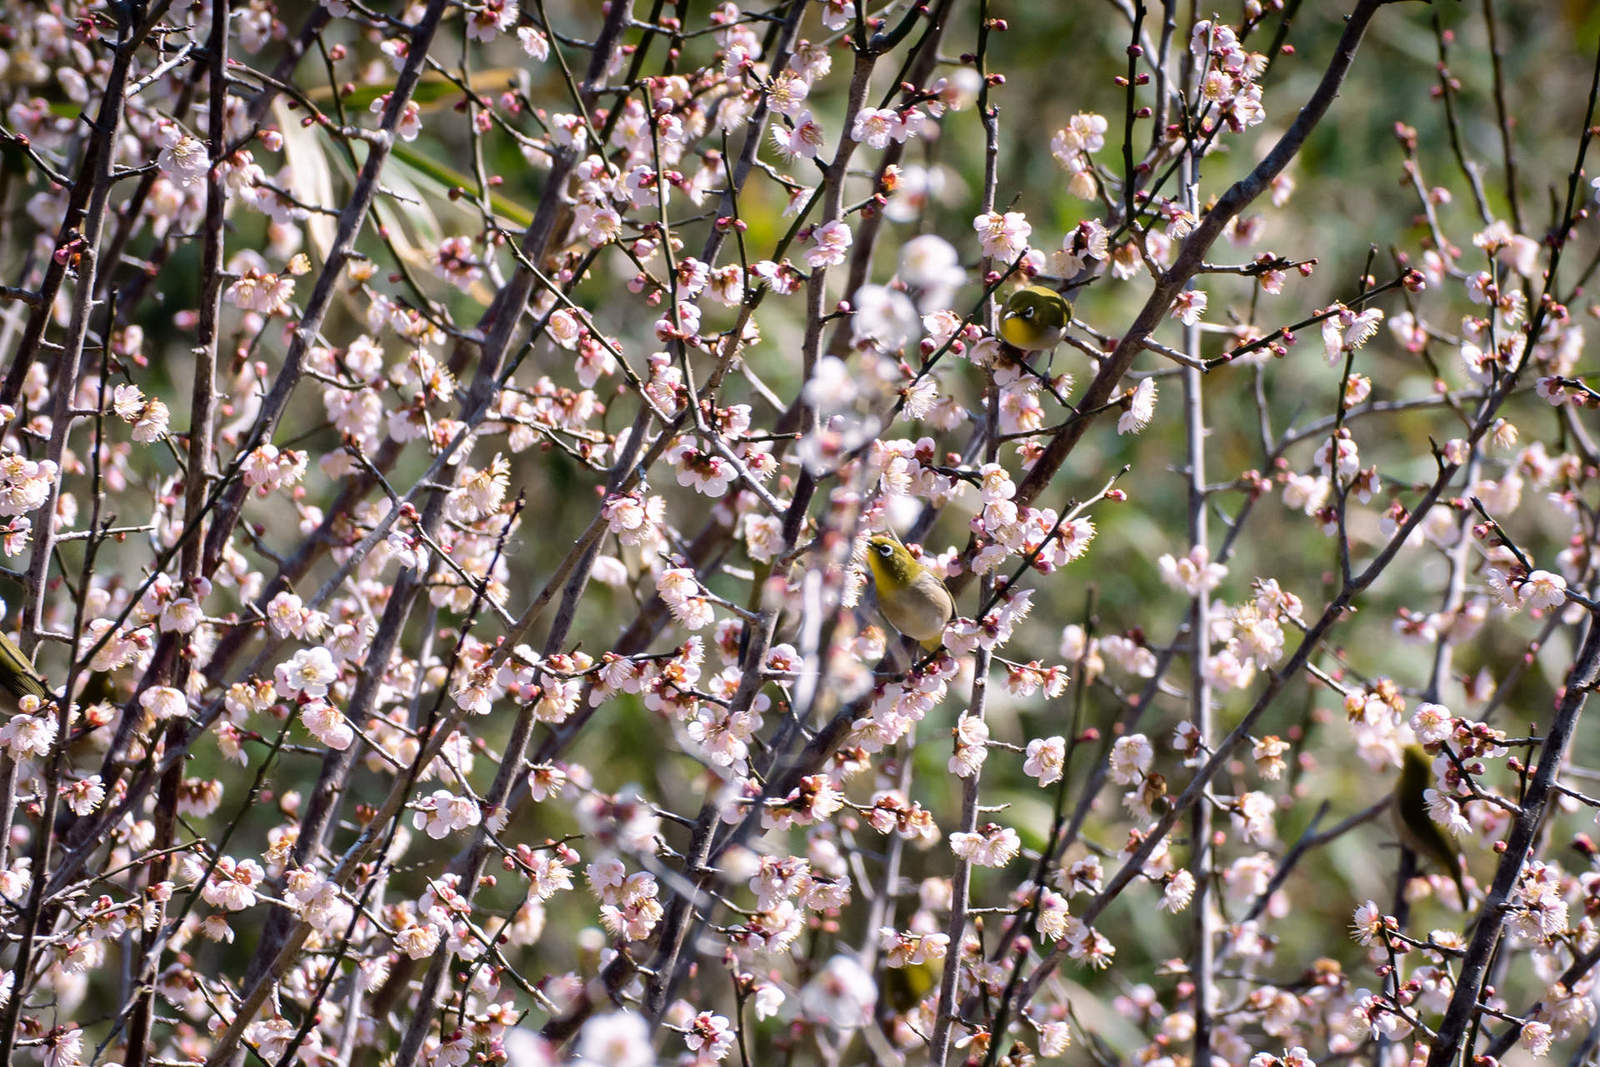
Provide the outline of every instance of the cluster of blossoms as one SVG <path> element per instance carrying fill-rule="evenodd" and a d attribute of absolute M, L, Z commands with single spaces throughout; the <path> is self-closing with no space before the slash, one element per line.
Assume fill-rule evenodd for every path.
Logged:
<path fill-rule="evenodd" d="M 970 2 L 888 6 L 809 0 L 756 7 L 414 3 L 392 16 L 329 0 L 297 15 L 252 3 L 94 12 L 21 3 L 0 44 L 9 276 L 0 290 L 0 544 L 22 591 L 7 621 L 44 676 L 1 647 L 0 1058 L 152 1060 L 634 1065 L 776 1060 L 1032 1064 L 1090 1042 L 1131 1062 L 1299 1067 L 1371 1055 L 1384 1064 L 1551 1050 L 1593 1034 L 1600 849 L 1577 827 L 1598 803 L 1561 768 L 1600 661 L 1596 392 L 1585 367 L 1583 286 L 1557 273 L 1563 251 L 1594 244 L 1576 200 L 1546 241 L 1490 214 L 1477 166 L 1464 165 L 1480 216 L 1456 215 L 1411 126 L 1394 130 L 1427 232 L 1389 281 L 1345 285 L 1263 245 L 1298 193 L 1286 165 L 1330 103 L 1376 4 L 1360 4 L 1302 123 L 1268 138 L 1267 84 L 1289 28 L 1276 0 L 1179 27 L 1155 54 L 1137 18 L 1094 106 L 1014 119 L 1013 28 L 1060 28 L 1049 11 L 981 20 Z M 865 545 L 887 531 L 954 603 L 935 639 L 904 640 L 888 623 L 896 580 L 872 573 Z M 1425 854 L 1390 865 L 1348 860 L 1421 752 Z M 1008 294 L 1029 282 L 1073 295 L 1061 349 L 1021 351 L 1001 328 Z M 1261 159 L 1226 196 L 1200 180 L 1203 158 Z M 1010 190 L 1034 143 L 1048 182 Z M 1312 884 L 1322 919 L 1297 919 L 1290 900 Z"/>

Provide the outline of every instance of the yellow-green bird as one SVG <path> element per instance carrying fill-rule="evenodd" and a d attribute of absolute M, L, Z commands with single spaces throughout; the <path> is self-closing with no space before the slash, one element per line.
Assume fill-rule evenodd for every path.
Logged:
<path fill-rule="evenodd" d="M 1024 351 L 1052 349 L 1061 340 L 1072 314 L 1071 305 L 1057 291 L 1041 285 L 1025 285 L 1013 292 L 1007 302 L 999 322 L 999 331 L 1002 339 L 1014 347 Z"/>
<path fill-rule="evenodd" d="M 877 534 L 868 539 L 867 559 L 873 578 L 880 611 L 895 629 L 919 642 L 929 652 L 941 647 L 944 628 L 955 613 L 955 601 L 947 587 L 931 570 L 915 559 L 908 549 L 891 534 Z"/>
<path fill-rule="evenodd" d="M 28 695 L 36 696 L 42 701 L 49 700 L 48 683 L 18 646 L 5 633 L 0 633 L 0 710 L 10 714 L 17 713 L 20 699 Z"/>
<path fill-rule="evenodd" d="M 1469 898 L 1464 885 L 1459 852 L 1447 831 L 1432 819 L 1427 808 L 1425 791 L 1435 787 L 1431 758 L 1420 745 L 1413 744 L 1404 748 L 1400 777 L 1395 788 L 1393 809 L 1394 825 L 1404 846 L 1419 856 L 1436 864 L 1452 877 L 1464 908 L 1468 905 Z"/>

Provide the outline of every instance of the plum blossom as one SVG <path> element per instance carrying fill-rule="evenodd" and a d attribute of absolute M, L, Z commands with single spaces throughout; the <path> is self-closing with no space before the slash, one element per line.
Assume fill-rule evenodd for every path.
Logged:
<path fill-rule="evenodd" d="M 1058 735 L 1047 738 L 1030 740 L 1027 746 L 1023 772 L 1035 778 L 1041 787 L 1048 786 L 1061 779 L 1064 769 L 1066 747 L 1064 738 Z"/>
<path fill-rule="evenodd" d="M 548 58 L 549 52 L 549 41 L 547 35 L 538 28 L 531 26 L 519 26 L 515 32 L 524 53 L 537 61 L 542 62 Z"/>
<path fill-rule="evenodd" d="M 864 143 L 875 150 L 885 148 L 894 136 L 899 123 L 895 110 L 888 108 L 863 107 L 858 110 L 851 133 L 852 140 Z"/>
<path fill-rule="evenodd" d="M 50 460 L 32 461 L 14 452 L 0 451 L 0 516 L 20 515 L 35 510 L 45 502 L 50 486 L 56 481 L 58 469 L 56 464 Z"/>
<path fill-rule="evenodd" d="M 157 159 L 157 164 L 165 175 L 178 186 L 183 187 L 198 185 L 204 182 L 210 165 L 208 153 L 204 143 L 186 132 L 174 123 L 164 123 L 160 128 L 159 136 L 162 147 Z"/>
<path fill-rule="evenodd" d="M 1536 610 L 1545 610 L 1565 604 L 1566 582 L 1560 575 L 1544 570 L 1535 570 L 1530 573 L 1518 590 L 1523 604 Z"/>
<path fill-rule="evenodd" d="M 451 833 L 478 825 L 483 816 L 477 802 L 468 797 L 458 796 L 445 789 L 439 789 L 414 804 L 413 825 L 419 829 L 423 829 L 432 839 L 440 839 Z"/>
<path fill-rule="evenodd" d="M 621 1010 L 593 1015 L 581 1027 L 576 1044 L 577 1062 L 587 1067 L 654 1067 L 656 1060 L 651 1043 L 649 1026 L 643 1017 L 631 1011 Z"/>
<path fill-rule="evenodd" d="M 98 809 L 105 798 L 106 794 L 100 775 L 94 774 L 69 784 L 64 791 L 63 797 L 70 809 L 78 816 L 85 816 Z"/>
<path fill-rule="evenodd" d="M 858 289 L 852 302 L 856 311 L 851 319 L 852 340 L 858 344 L 871 344 L 890 352 L 900 350 L 916 336 L 919 320 L 915 307 L 905 294 L 884 286 L 869 284 Z"/>
<path fill-rule="evenodd" d="M 735 1036 L 727 1017 L 703 1010 L 690 1022 L 684 1037 L 685 1043 L 690 1052 L 698 1053 L 700 1057 L 714 1062 L 723 1060 L 733 1048 Z"/>
<path fill-rule="evenodd" d="M 296 652 L 289 661 L 279 664 L 274 675 L 277 690 L 280 695 L 287 698 L 303 697 L 312 698 L 326 697 L 331 685 L 338 678 L 338 671 L 331 653 L 326 647 L 317 646 Z"/>
<path fill-rule="evenodd" d="M 1451 736 L 1453 719 L 1449 709 L 1436 703 L 1424 702 L 1418 705 L 1410 721 L 1410 725 L 1420 744 L 1430 745 L 1446 740 Z"/>
<path fill-rule="evenodd" d="M 1056 131 L 1051 139 L 1050 148 L 1052 155 L 1069 176 L 1068 191 L 1081 199 L 1090 199 L 1096 194 L 1097 184 L 1089 156 L 1103 147 L 1108 124 L 1104 117 L 1093 113 L 1080 113 L 1073 116 L 1066 127 Z"/>
<path fill-rule="evenodd" d="M 1149 773 L 1153 763 L 1154 749 L 1144 734 L 1132 734 L 1118 739 L 1113 745 L 1110 760 L 1110 774 L 1113 782 L 1120 785 L 1131 785 Z"/>
<path fill-rule="evenodd" d="M 779 153 L 788 160 L 803 159 L 815 159 L 825 143 L 824 131 L 814 118 L 811 111 L 807 109 L 794 116 L 792 125 L 773 123 L 770 136 Z"/>
<path fill-rule="evenodd" d="M 260 864 L 251 859 L 237 860 L 229 856 L 221 856 L 200 895 L 209 905 L 229 911 L 239 911 L 253 906 L 257 899 L 255 888 L 265 879 L 265 873 Z"/>
<path fill-rule="evenodd" d="M 1355 910 L 1352 920 L 1352 933 L 1359 944 L 1371 945 L 1385 927 L 1385 917 L 1374 901 L 1369 900 Z"/>
<path fill-rule="evenodd" d="M 854 239 L 849 226 L 839 220 L 832 220 L 822 224 L 812 231 L 812 245 L 806 252 L 807 262 L 813 269 L 842 264 Z"/>
<path fill-rule="evenodd" d="M 959 832 L 950 835 L 951 849 L 957 856 L 982 867 L 1003 867 L 1020 852 L 1021 839 L 1014 829 L 991 823 L 979 827 L 976 832 Z"/>
<path fill-rule="evenodd" d="M 984 720 L 975 716 L 963 716 L 955 728 L 955 753 L 950 759 L 947 766 L 950 773 L 962 778 L 975 776 L 987 757 L 987 743 L 989 739 L 989 729 Z"/>
<path fill-rule="evenodd" d="M 1160 904 L 1160 909 L 1171 914 L 1185 910 L 1191 901 L 1196 887 L 1196 883 L 1193 874 L 1187 870 L 1179 870 L 1167 879 Z"/>
<path fill-rule="evenodd" d="M 1153 418 L 1157 396 L 1157 389 L 1154 378 L 1147 378 L 1141 380 L 1132 392 L 1128 395 L 1124 412 L 1118 417 L 1117 430 L 1119 434 L 1134 433 L 1142 431 Z"/>
<path fill-rule="evenodd" d="M 300 709 L 300 720 L 316 738 L 331 749 L 346 750 L 354 740 L 355 734 L 344 714 L 326 700 L 312 699 Z"/>
<path fill-rule="evenodd" d="M 1375 306 L 1358 312 L 1339 304 L 1334 304 L 1328 318 L 1324 319 L 1321 328 L 1325 354 L 1330 366 L 1337 364 L 1343 354 L 1363 347 L 1376 333 L 1384 317 L 1383 311 Z"/>
<path fill-rule="evenodd" d="M 1186 289 L 1178 294 L 1174 301 L 1170 315 L 1186 325 L 1192 326 L 1198 323 L 1204 315 L 1208 304 L 1208 297 L 1204 291 L 1196 289 Z"/>
<path fill-rule="evenodd" d="M 1175 558 L 1169 554 L 1164 554 L 1157 560 L 1163 581 L 1171 587 L 1192 597 L 1200 597 L 1216 588 L 1227 575 L 1227 567 L 1223 564 L 1211 562 L 1208 549 L 1202 545 L 1197 545 L 1183 558 Z"/>
<path fill-rule="evenodd" d="M 922 292 L 918 307 L 925 311 L 942 307 L 966 280 L 966 273 L 960 265 L 958 252 L 949 241 L 936 234 L 923 234 L 913 238 L 901 247 L 897 275 L 907 285 Z"/>
<path fill-rule="evenodd" d="M 153 686 L 140 695 L 140 706 L 153 717 L 158 720 L 167 720 L 185 715 L 188 711 L 188 701 L 182 691 L 169 686 Z"/>
<path fill-rule="evenodd" d="M 1008 262 L 1015 259 L 1027 249 L 1027 240 L 1033 230 L 1022 212 L 990 212 L 973 218 L 973 229 L 978 233 L 983 255 Z"/>
<path fill-rule="evenodd" d="M 851 956 L 841 954 L 831 957 L 813 979 L 802 988 L 799 995 L 800 1008 L 807 1018 L 844 1030 L 856 1029 L 871 1024 L 873 1010 L 878 1000 L 878 990 L 871 974 Z"/>
<path fill-rule="evenodd" d="M 0 977 L 23 1057 L 62 1067 L 92 1058 L 73 1013 L 103 1027 L 134 1004 L 96 1003 L 133 941 L 162 943 L 150 982 L 122 983 L 160 1009 L 146 1052 L 179 1057 L 381 1061 L 403 1043 L 430 1067 L 688 1064 L 915 1058 L 938 1029 L 942 974 L 955 1059 L 1069 1061 L 1075 1018 L 1098 1025 L 1061 963 L 1118 971 L 1088 978 L 1123 1061 L 1172 1067 L 1206 1025 L 1215 1064 L 1306 1067 L 1366 1057 L 1374 1033 L 1418 1061 L 1471 947 L 1453 908 L 1419 900 L 1408 931 L 1371 901 L 1352 911 L 1353 944 L 1294 895 L 1309 885 L 1393 897 L 1388 820 L 1362 821 L 1413 741 L 1435 751 L 1423 803 L 1482 878 L 1520 811 L 1545 825 L 1503 908 L 1505 986 L 1472 1010 L 1525 1059 L 1583 1041 L 1599 1010 L 1591 977 L 1559 980 L 1593 942 L 1600 889 L 1577 744 L 1545 797 L 1525 789 L 1551 715 L 1569 712 L 1585 679 L 1571 669 L 1596 577 L 1594 291 L 1581 277 L 1594 235 L 1580 224 L 1558 286 L 1538 298 L 1566 220 L 1472 221 L 1476 205 L 1508 202 L 1496 173 L 1462 205 L 1448 145 L 1386 117 L 1400 151 L 1375 155 L 1354 200 L 1291 160 L 1263 186 L 1232 185 L 1275 139 L 1249 135 L 1300 76 L 1264 85 L 1279 5 L 1246 0 L 1236 26 L 1186 10 L 1169 28 L 1194 79 L 1182 86 L 1108 36 L 1148 135 L 1122 160 L 1120 122 L 1039 85 L 1025 47 L 968 57 L 970 31 L 938 41 L 920 4 L 765 4 L 464 4 L 431 44 L 423 4 L 373 11 L 335 0 L 306 13 L 249 0 L 222 25 L 235 92 L 209 101 L 205 12 L 180 11 L 131 52 L 75 7 L 19 0 L 0 57 L 4 118 L 26 178 L 8 185 L 7 386 L 0 410 L 0 542 L 21 593 L 5 616 L 47 692 L 18 677 L 0 726 L 13 812 L 0 873 L 0 909 L 46 901 L 34 966 Z M 1127 367 L 1128 346 L 1191 328 L 1206 337 L 1206 503 L 1226 539 L 1183 536 L 1181 418 L 1155 423 L 1166 364 L 1154 342 Z M 901 530 L 956 599 L 937 652 L 901 647 L 858 549 L 883 529 Z M 1329 254 L 1295 185 L 1356 207 L 1346 240 L 1400 206 L 1422 224 L 1379 237 L 1399 267 L 1333 283 L 1354 305 L 1326 303 Z M 1069 293 L 1077 317 L 1056 351 L 1011 351 L 993 334 L 999 302 L 1028 282 Z M 232 1019 L 269 909 L 311 931 L 252 1018 Z M 285 52 L 334 70 L 333 84 L 256 115 L 247 97 Z M 1179 956 L 1198 906 L 1218 915 L 1210 1022 Z M 84 123 L 118 57 L 135 62 L 106 151 Z M 183 275 L 219 223 L 227 246 L 220 314 Z M 1179 796 L 1216 816 L 1203 870 Z M 1093 923 L 1109 887 L 1116 930 L 1144 925 L 1122 952 Z M 1556 46 L 1526 73 L 1532 100 L 1569 58 Z M 1210 688 L 1217 721 L 1203 729 L 1182 712 L 1197 683 Z M 1060 29 L 1054 5 L 980 28 Z M 190 413 L 190 379 L 211 370 L 214 408 Z M 1300 75 L 1349 58 L 1303 47 Z M 998 128 L 969 113 L 982 95 L 1003 109 Z M 1205 597 L 1203 635 L 1181 609 Z"/>
<path fill-rule="evenodd" d="M 710 601 L 704 596 L 692 570 L 685 568 L 672 568 L 662 572 L 656 583 L 658 592 L 670 611 L 684 626 L 692 631 L 701 629 L 713 622 L 714 614 Z"/>

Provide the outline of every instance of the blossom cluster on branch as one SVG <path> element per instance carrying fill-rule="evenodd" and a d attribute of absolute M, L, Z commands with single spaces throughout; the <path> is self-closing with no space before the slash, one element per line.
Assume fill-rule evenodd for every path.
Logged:
<path fill-rule="evenodd" d="M 1600 860 L 1580 713 L 1600 678 L 1600 390 L 1584 340 L 1599 252 L 1588 173 L 1600 57 L 1565 52 L 1534 85 L 1506 86 L 1505 12 L 1352 0 L 1337 15 L 1261 0 L 1196 19 L 1187 5 L 1120 0 L 1083 12 L 981 0 L 419 1 L 19 3 L 0 34 L 0 541 L 13 631 L 46 693 L 0 648 L 0 1060 L 45 1064 L 886 1064 L 1403 1065 L 1595 1048 Z M 1326 214 L 1351 177 L 1305 174 L 1299 163 L 1347 98 L 1386 92 L 1369 38 L 1402 30 L 1430 52 L 1382 157 L 1348 167 L 1411 224 L 1390 233 Z M 867 539 L 890 533 L 957 605 L 937 641 L 903 638 L 879 613 Z M 1024 352 L 1000 335 L 1008 298 L 1030 284 L 1071 301 L 1061 344 Z M 1555 141 L 1518 131 L 1511 97 L 1573 99 Z M 1428 782 L 1390 801 L 1418 757 Z"/>

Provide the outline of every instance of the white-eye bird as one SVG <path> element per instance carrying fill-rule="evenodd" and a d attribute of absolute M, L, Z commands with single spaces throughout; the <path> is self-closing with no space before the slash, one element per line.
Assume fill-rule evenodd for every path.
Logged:
<path fill-rule="evenodd" d="M 50 698 L 47 682 L 20 648 L 6 634 L 0 633 L 0 708 L 11 714 L 17 713 L 20 698 L 30 695 L 38 697 L 43 702 Z"/>
<path fill-rule="evenodd" d="M 955 598 L 934 572 L 918 561 L 905 546 L 890 534 L 879 534 L 868 538 L 867 559 L 873 578 L 880 611 L 895 629 L 919 642 L 929 652 L 941 647 L 944 628 L 955 614 Z"/>
<path fill-rule="evenodd" d="M 1462 874 L 1460 854 L 1449 834 L 1429 814 L 1425 792 L 1435 787 L 1431 758 L 1420 745 L 1412 744 L 1403 750 L 1400 776 L 1395 788 L 1392 813 L 1396 830 L 1403 844 L 1420 858 L 1431 862 L 1439 867 L 1453 879 L 1464 908 L 1469 900 Z"/>
<path fill-rule="evenodd" d="M 1051 349 L 1061 341 L 1072 313 L 1071 305 L 1057 291 L 1041 285 L 1025 285 L 1013 292 L 1007 302 L 1000 318 L 999 332 L 1003 340 L 1017 349 L 1028 351 Z"/>

